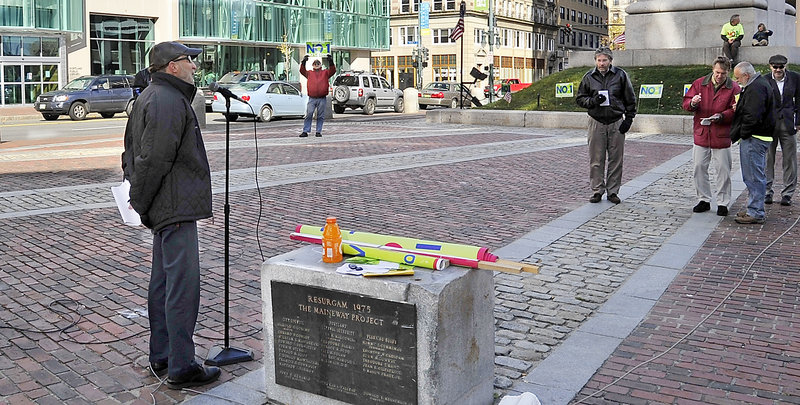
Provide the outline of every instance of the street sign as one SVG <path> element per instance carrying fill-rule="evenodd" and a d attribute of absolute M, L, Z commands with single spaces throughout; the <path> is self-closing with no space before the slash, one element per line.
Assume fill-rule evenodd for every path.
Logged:
<path fill-rule="evenodd" d="M 570 82 L 571 83 L 557 83 L 555 87 L 555 97 L 559 98 L 570 97 L 574 97 L 574 84 Z"/>
<path fill-rule="evenodd" d="M 649 85 L 644 83 L 640 88 L 639 98 L 655 98 L 659 99 L 662 97 L 663 89 L 663 84 L 653 84 Z"/>
<path fill-rule="evenodd" d="M 306 53 L 311 56 L 318 57 L 331 53 L 331 42 L 306 42 Z"/>

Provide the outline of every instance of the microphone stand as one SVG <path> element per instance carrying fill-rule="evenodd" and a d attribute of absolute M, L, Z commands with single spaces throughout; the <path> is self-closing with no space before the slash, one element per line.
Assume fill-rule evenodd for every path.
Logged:
<path fill-rule="evenodd" d="M 225 329 L 224 336 L 224 346 L 220 347 L 214 347 L 210 350 L 207 358 L 204 364 L 215 366 L 221 366 L 254 360 L 252 350 L 241 349 L 230 347 L 229 342 L 229 234 L 229 216 L 230 212 L 229 197 L 229 185 L 230 123 L 230 106 L 231 102 L 229 97 L 225 97 L 226 103 L 226 123 L 225 192 L 224 215 L 224 297 L 225 304 L 224 313 L 224 325 Z"/>

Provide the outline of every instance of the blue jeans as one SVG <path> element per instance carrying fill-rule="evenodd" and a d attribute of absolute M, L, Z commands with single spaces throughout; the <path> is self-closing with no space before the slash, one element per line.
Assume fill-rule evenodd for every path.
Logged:
<path fill-rule="evenodd" d="M 765 218 L 765 214 L 764 203 L 766 191 L 766 176 L 765 172 L 766 162 L 766 156 L 770 143 L 752 137 L 740 140 L 740 158 L 743 180 L 748 190 L 747 213 L 751 217 L 759 219 Z"/>
<path fill-rule="evenodd" d="M 309 97 L 304 121 L 303 132 L 310 132 L 312 120 L 314 115 L 314 111 L 317 111 L 316 132 L 321 133 L 325 117 L 326 102 L 327 98 L 326 97 L 318 98 L 313 98 Z"/>

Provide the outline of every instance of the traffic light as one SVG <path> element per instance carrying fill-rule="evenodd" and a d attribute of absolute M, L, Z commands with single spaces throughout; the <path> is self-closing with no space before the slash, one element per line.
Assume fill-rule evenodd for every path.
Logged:
<path fill-rule="evenodd" d="M 428 66 L 429 54 L 429 50 L 430 49 L 422 47 L 420 51 L 421 51 L 420 60 L 422 64 L 423 68 Z"/>
<path fill-rule="evenodd" d="M 567 35 L 571 35 L 572 33 L 572 25 L 568 23 L 565 27 L 565 32 Z"/>

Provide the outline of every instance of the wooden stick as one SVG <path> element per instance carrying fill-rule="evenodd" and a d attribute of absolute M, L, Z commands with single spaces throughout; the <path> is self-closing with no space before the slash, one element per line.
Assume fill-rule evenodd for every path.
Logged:
<path fill-rule="evenodd" d="M 516 262 L 503 259 L 497 259 L 497 263 L 512 265 L 517 265 L 522 266 L 522 271 L 537 274 L 539 273 L 539 266 L 528 263 Z"/>

